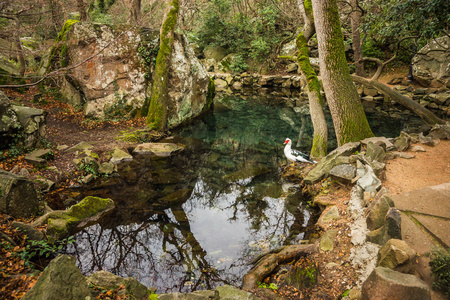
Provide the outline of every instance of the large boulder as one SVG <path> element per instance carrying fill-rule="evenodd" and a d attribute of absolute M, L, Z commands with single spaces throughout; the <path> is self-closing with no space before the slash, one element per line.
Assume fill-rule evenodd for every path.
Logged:
<path fill-rule="evenodd" d="M 0 211 L 3 213 L 8 214 L 16 218 L 26 218 L 35 215 L 38 211 L 39 201 L 32 182 L 25 178 L 9 172 L 0 169 Z"/>
<path fill-rule="evenodd" d="M 103 118 L 129 117 L 139 113 L 146 115 L 152 88 L 151 85 L 154 68 L 153 62 L 156 57 L 159 43 L 159 31 L 152 31 L 135 27 L 114 26 L 69 20 L 64 27 L 45 65 L 46 73 L 61 66 L 74 66 L 60 80 L 59 84 L 61 93 L 68 103 L 74 106 L 84 107 L 84 113 L 92 117 Z M 173 127 L 190 118 L 196 116 L 210 106 L 213 95 L 212 90 L 213 86 L 204 67 L 199 61 L 188 41 L 183 36 L 175 35 L 169 71 L 169 96 L 171 100 L 168 107 L 168 127 Z"/>
<path fill-rule="evenodd" d="M 416 276 L 402 273 L 383 267 L 377 267 L 370 275 L 364 283 L 362 287 L 362 300 L 402 300 L 406 299 L 411 300 L 424 300 L 431 299 L 430 290 L 426 283 L 417 278 Z"/>
<path fill-rule="evenodd" d="M 378 254 L 378 259 L 377 266 L 386 267 L 402 273 L 413 273 L 415 264 L 416 257 L 417 257 L 415 252 L 405 241 L 397 239 L 390 239 L 380 250 Z"/>
<path fill-rule="evenodd" d="M 41 217 L 32 223 L 32 227 L 37 227 L 47 223 L 48 225 L 46 234 L 49 240 L 52 241 L 57 240 L 69 235 L 72 232 L 97 223 L 102 217 L 110 212 L 114 209 L 114 204 L 113 200 L 90 196 L 83 199 L 83 200 L 64 211 L 52 211 Z"/>
<path fill-rule="evenodd" d="M 45 135 L 46 133 L 46 114 L 43 110 L 34 108 L 12 105 L 8 97 L 0 90 L 0 148 L 7 148 L 12 143 L 19 144 L 26 148 L 30 148 L 36 146 Z"/>
<path fill-rule="evenodd" d="M 58 300 L 62 299 L 71 300 L 76 300 L 85 299 L 92 296 L 88 287 L 86 279 L 75 264 L 76 260 L 75 258 L 67 255 L 61 255 L 50 262 L 50 263 L 42 273 L 35 284 L 25 295 L 22 299 L 25 300 Z"/>
<path fill-rule="evenodd" d="M 440 87 L 445 86 L 450 88 L 450 70 L 449 66 L 450 62 L 450 53 L 448 50 L 450 46 L 450 37 L 445 35 L 442 37 L 432 40 L 417 53 L 413 59 L 413 75 L 416 81 L 425 86 Z"/>

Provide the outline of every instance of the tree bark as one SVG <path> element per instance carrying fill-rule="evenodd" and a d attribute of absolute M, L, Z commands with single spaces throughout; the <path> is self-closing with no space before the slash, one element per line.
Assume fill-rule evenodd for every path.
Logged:
<path fill-rule="evenodd" d="M 376 80 L 369 80 L 365 78 L 356 75 L 352 75 L 352 79 L 356 82 L 372 88 L 376 89 L 380 92 L 389 97 L 401 105 L 412 111 L 425 121 L 424 122 L 431 126 L 438 124 L 445 124 L 445 121 L 437 117 L 437 116 L 427 109 L 407 96 L 403 95 L 392 89 L 388 86 Z"/>
<path fill-rule="evenodd" d="M 258 260 L 254 267 L 243 277 L 243 282 L 242 289 L 246 290 L 250 290 L 256 287 L 258 282 L 263 282 L 264 278 L 271 274 L 279 264 L 299 258 L 299 257 L 314 253 L 317 247 L 313 244 L 308 245 L 296 245 L 286 246 L 271 252 L 267 255 Z"/>
<path fill-rule="evenodd" d="M 364 65 L 361 60 L 363 56 L 362 54 L 361 35 L 359 28 L 361 21 L 362 13 L 358 5 L 358 0 L 350 0 L 350 4 L 352 9 L 351 16 L 351 26 L 353 45 L 352 43 L 354 61 L 355 65 L 355 71 L 356 75 L 364 77 Z"/>
<path fill-rule="evenodd" d="M 313 143 L 311 151 L 311 156 L 316 157 L 324 157 L 327 153 L 327 141 L 328 137 L 327 126 L 323 110 L 323 104 L 320 93 L 320 84 L 316 74 L 310 63 L 309 56 L 309 49 L 307 44 L 309 40 L 315 33 L 311 0 L 298 0 L 299 8 L 303 15 L 305 24 L 304 31 L 299 34 L 296 41 L 299 52 L 297 57 L 302 76 L 307 83 L 306 87 L 306 91 L 308 95 L 311 118 L 314 130 Z"/>
<path fill-rule="evenodd" d="M 141 14 L 141 0 L 130 0 L 130 14 L 128 19 L 128 23 L 131 24 L 136 24 L 140 18 Z"/>
<path fill-rule="evenodd" d="M 13 42 L 16 49 L 17 61 L 18 59 L 19 65 L 19 72 L 21 76 L 24 76 L 24 74 L 26 70 L 26 63 L 24 53 L 20 39 L 20 22 L 18 17 L 14 15 L 14 20 L 15 30 L 13 34 Z"/>
<path fill-rule="evenodd" d="M 160 33 L 160 48 L 157 55 L 153 84 L 149 109 L 146 121 L 147 125 L 152 129 L 163 131 L 167 129 L 167 108 L 169 100 L 168 89 L 168 82 L 169 78 L 168 73 L 173 44 L 174 35 L 174 31 L 177 19 L 179 8 L 179 0 L 168 0 L 168 11 L 162 25 Z"/>
<path fill-rule="evenodd" d="M 80 21 L 87 21 L 88 18 L 86 8 L 86 3 L 85 5 L 84 0 L 77 0 L 77 7 L 80 14 Z"/>
<path fill-rule="evenodd" d="M 336 134 L 338 145 L 342 145 L 348 142 L 358 141 L 373 136 L 363 109 L 359 96 L 350 76 L 349 70 L 345 56 L 343 39 L 336 0 L 317 0 L 312 2 L 316 30 L 320 57 L 320 69 L 323 81 L 324 89 L 332 117 Z"/>

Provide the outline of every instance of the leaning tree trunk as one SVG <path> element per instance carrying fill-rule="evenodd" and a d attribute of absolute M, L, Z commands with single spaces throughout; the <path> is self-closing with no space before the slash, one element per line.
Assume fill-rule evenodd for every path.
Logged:
<path fill-rule="evenodd" d="M 364 76 L 364 65 L 361 60 L 363 56 L 362 55 L 362 48 L 360 35 L 361 35 L 359 28 L 361 21 L 362 12 L 361 11 L 358 4 L 358 0 L 350 0 L 350 4 L 352 9 L 351 16 L 351 25 L 352 37 L 353 45 L 352 43 L 354 61 L 355 65 L 355 71 L 356 75 L 360 76 Z"/>
<path fill-rule="evenodd" d="M 14 22 L 15 28 L 13 35 L 13 42 L 15 47 L 18 63 L 19 61 L 19 72 L 21 76 L 24 76 L 26 69 L 26 63 L 24 53 L 20 39 L 20 22 L 16 15 L 14 18 Z"/>
<path fill-rule="evenodd" d="M 162 25 L 160 35 L 160 48 L 157 55 L 151 97 L 150 104 L 146 121 L 150 128 L 162 131 L 167 130 L 167 108 L 169 100 L 168 89 L 168 82 L 169 78 L 168 73 L 173 44 L 174 35 L 174 31 L 177 19 L 179 7 L 179 0 L 169 0 L 168 11 Z"/>
<path fill-rule="evenodd" d="M 317 36 L 320 59 L 320 69 L 323 81 L 324 89 L 332 117 L 336 134 L 338 145 L 342 145 L 348 142 L 358 141 L 373 135 L 364 112 L 360 98 L 350 76 L 349 70 L 345 56 L 343 39 L 336 0 L 317 0 L 313 2 L 313 12 Z"/>
<path fill-rule="evenodd" d="M 130 0 L 130 12 L 128 20 L 129 25 L 130 24 L 136 24 L 140 18 L 141 8 L 141 0 Z"/>
<path fill-rule="evenodd" d="M 438 124 L 443 124 L 446 122 L 421 105 L 410 98 L 406 96 L 399 93 L 388 86 L 376 80 L 369 80 L 365 78 L 356 75 L 352 75 L 352 79 L 356 82 L 363 85 L 374 88 L 383 94 L 389 97 L 401 105 L 412 111 L 420 117 L 426 123 L 431 126 Z"/>
<path fill-rule="evenodd" d="M 304 17 L 305 25 L 304 31 L 299 34 L 296 40 L 298 50 L 299 50 L 297 58 L 303 78 L 307 82 L 306 91 L 308 96 L 311 118 L 313 124 L 314 132 L 313 143 L 311 151 L 311 156 L 316 157 L 324 157 L 327 153 L 327 140 L 328 136 L 327 127 L 323 110 L 323 104 L 320 93 L 320 84 L 316 74 L 310 63 L 309 56 L 309 49 L 307 44 L 309 40 L 313 35 L 315 31 L 314 26 L 311 0 L 298 0 L 299 7 Z"/>
<path fill-rule="evenodd" d="M 79 11 L 80 15 L 80 21 L 87 21 L 88 17 L 87 15 L 86 6 L 84 2 L 84 0 L 77 0 L 77 7 Z"/>

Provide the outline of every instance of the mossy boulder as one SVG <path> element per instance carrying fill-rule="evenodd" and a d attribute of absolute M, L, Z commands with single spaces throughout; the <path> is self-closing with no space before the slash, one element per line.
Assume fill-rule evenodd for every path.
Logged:
<path fill-rule="evenodd" d="M 109 212 L 114 208 L 114 204 L 113 200 L 90 196 L 85 198 L 77 204 L 72 206 L 65 211 L 55 211 L 50 213 L 47 220 L 48 225 L 47 234 L 49 240 L 58 240 L 68 235 L 73 231 L 96 223 L 103 216 Z"/>

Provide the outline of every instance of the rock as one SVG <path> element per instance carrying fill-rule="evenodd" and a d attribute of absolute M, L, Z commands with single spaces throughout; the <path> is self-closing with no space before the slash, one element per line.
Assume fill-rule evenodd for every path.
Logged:
<path fill-rule="evenodd" d="M 449 140 L 450 138 L 450 124 L 448 123 L 447 123 L 443 125 L 438 124 L 433 126 L 428 135 L 428 137 L 432 137 L 430 138 L 435 139 Z"/>
<path fill-rule="evenodd" d="M 240 90 L 241 90 L 243 85 L 242 84 L 241 82 L 237 81 L 235 81 L 232 85 L 233 89 Z"/>
<path fill-rule="evenodd" d="M 0 148 L 7 148 L 12 143 L 21 145 L 27 148 L 31 148 L 36 146 L 46 134 L 46 114 L 43 110 L 20 106 L 11 105 L 9 98 L 4 93 L 0 91 Z"/>
<path fill-rule="evenodd" d="M 346 182 L 348 183 L 352 181 L 352 180 L 356 175 L 356 169 L 353 165 L 349 164 L 341 164 L 343 165 L 338 165 L 331 169 L 329 173 L 329 175 L 336 179 L 340 181 Z"/>
<path fill-rule="evenodd" d="M 374 191 L 378 190 L 381 186 L 381 180 L 377 178 L 373 170 L 370 166 L 366 165 L 365 167 L 366 171 L 365 175 L 358 179 L 357 184 L 365 191 Z"/>
<path fill-rule="evenodd" d="M 115 165 L 109 162 L 105 162 L 101 164 L 98 169 L 98 173 L 108 175 L 112 174 L 115 170 Z"/>
<path fill-rule="evenodd" d="M 89 150 L 95 147 L 85 142 L 81 142 L 76 145 L 72 147 L 66 149 L 65 152 L 71 153 L 80 152 L 86 152 L 84 151 Z"/>
<path fill-rule="evenodd" d="M 362 300 L 406 300 L 404 299 L 413 300 L 426 300 L 431 299 L 430 290 L 426 283 L 422 281 L 415 276 L 398 272 L 385 267 L 377 267 L 370 275 L 364 283 L 362 287 Z"/>
<path fill-rule="evenodd" d="M 387 83 L 390 85 L 397 85 L 402 84 L 403 78 L 403 76 L 397 76 L 399 75 L 395 76 Z"/>
<path fill-rule="evenodd" d="M 296 53 L 298 49 L 297 48 L 295 39 L 287 43 L 284 43 L 281 48 L 280 53 L 281 56 L 294 56 Z"/>
<path fill-rule="evenodd" d="M 10 223 L 13 228 L 17 228 L 24 232 L 27 236 L 27 239 L 33 241 L 42 241 L 46 239 L 44 233 L 34 228 L 30 225 L 25 223 L 15 221 L 15 222 Z"/>
<path fill-rule="evenodd" d="M 378 95 L 378 91 L 377 90 L 372 88 L 364 87 L 363 92 L 364 95 L 371 96 L 373 97 Z"/>
<path fill-rule="evenodd" d="M 57 145 L 56 150 L 59 151 L 63 151 L 69 148 L 67 145 Z"/>
<path fill-rule="evenodd" d="M 320 241 L 320 250 L 325 251 L 332 251 L 334 247 L 334 240 L 336 236 L 338 231 L 336 230 L 328 230 L 322 237 Z"/>
<path fill-rule="evenodd" d="M 381 163 L 384 163 L 386 157 L 386 153 L 383 147 L 377 145 L 372 142 L 370 142 L 367 144 L 366 157 L 368 157 L 370 162 L 375 161 L 377 161 Z"/>
<path fill-rule="evenodd" d="M 228 286 L 221 286 L 216 288 L 216 292 L 217 291 L 219 295 L 216 299 L 225 300 L 257 300 L 258 298 L 254 295 L 253 294 L 243 290 L 238 289 L 234 287 L 230 286 L 226 285 Z"/>
<path fill-rule="evenodd" d="M 122 285 L 125 285 L 126 296 L 133 299 L 145 300 L 149 298 L 148 297 L 149 292 L 147 288 L 136 279 L 132 277 L 124 278 L 118 276 L 106 271 L 98 271 L 87 277 L 88 284 L 92 284 L 96 286 L 104 287 L 108 289 L 115 289 Z"/>
<path fill-rule="evenodd" d="M 19 172 L 18 173 L 19 176 L 26 177 L 30 176 L 30 175 L 29 171 L 25 168 L 21 168 Z M 11 172 L 13 173 L 15 172 L 12 172 L 12 169 Z"/>
<path fill-rule="evenodd" d="M 55 211 L 43 216 L 33 223 L 37 225 L 43 220 L 48 222 L 47 235 L 49 240 L 58 240 L 70 234 L 72 230 L 83 228 L 96 223 L 102 217 L 111 211 L 114 207 L 114 202 L 110 199 L 106 199 L 90 196 L 85 198 L 77 204 L 64 211 Z"/>
<path fill-rule="evenodd" d="M 223 91 L 227 89 L 228 88 L 228 84 L 225 80 L 220 78 L 216 78 L 214 81 L 215 86 L 217 91 Z"/>
<path fill-rule="evenodd" d="M 375 230 L 381 227 L 385 224 L 385 221 L 386 215 L 393 203 L 391 199 L 386 195 L 384 195 L 377 201 L 372 205 L 369 207 L 368 212 L 367 219 L 366 217 L 367 228 L 371 231 Z"/>
<path fill-rule="evenodd" d="M 34 182 L 37 186 L 40 192 L 48 192 L 54 188 L 55 184 L 56 183 L 48 179 L 39 177 L 41 178 L 39 178 L 35 179 Z"/>
<path fill-rule="evenodd" d="M 54 155 L 53 151 L 50 149 L 38 149 L 25 156 L 25 160 L 30 163 L 40 166 L 45 164 L 49 159 L 53 159 Z"/>
<path fill-rule="evenodd" d="M 76 300 L 85 299 L 92 296 L 89 289 L 85 278 L 75 264 L 75 258 L 67 255 L 61 255 L 52 260 L 39 277 L 36 283 L 25 295 L 22 299 L 25 300 L 61 300 L 59 299 Z"/>
<path fill-rule="evenodd" d="M 133 158 L 129 153 L 122 150 L 116 147 L 114 150 L 114 151 L 110 160 L 111 163 L 116 165 L 125 162 L 134 160 L 133 159 Z"/>
<path fill-rule="evenodd" d="M 389 268 L 402 273 L 413 273 L 416 258 L 416 254 L 414 250 L 408 246 L 407 242 L 397 239 L 390 239 L 380 250 L 378 256 L 378 261 L 377 266 Z"/>
<path fill-rule="evenodd" d="M 87 175 L 81 179 L 81 183 L 86 184 L 90 183 L 91 182 L 95 179 L 93 174 L 89 174 Z"/>
<path fill-rule="evenodd" d="M 426 137 L 422 134 L 424 133 L 419 133 L 418 138 L 420 143 L 426 145 L 430 146 L 434 146 L 435 145 L 433 139 L 430 137 Z"/>
<path fill-rule="evenodd" d="M 416 145 L 412 147 L 411 150 L 413 152 L 426 152 L 426 151 L 422 146 Z"/>
<path fill-rule="evenodd" d="M 449 87 L 450 73 L 449 75 L 448 68 L 450 58 L 447 52 L 446 52 L 450 45 L 450 37 L 445 35 L 439 38 L 433 39 L 416 54 L 412 60 L 413 74 L 415 80 L 425 87 L 431 86 L 432 87 Z"/>
<path fill-rule="evenodd" d="M 337 207 L 336 206 L 332 206 L 331 208 L 326 211 L 325 210 L 323 216 L 322 214 L 321 222 L 326 223 L 339 218 L 339 211 Z"/>
<path fill-rule="evenodd" d="M 285 69 L 286 72 L 288 73 L 297 72 L 298 70 L 298 64 L 296 63 L 290 63 L 292 64 L 288 64 Z"/>
<path fill-rule="evenodd" d="M 409 147 L 410 143 L 410 139 L 409 135 L 403 132 L 402 131 L 399 137 L 395 139 L 394 144 L 398 151 L 406 151 Z"/>
<path fill-rule="evenodd" d="M 390 208 L 386 215 L 386 219 L 385 224 L 381 227 L 368 233 L 367 236 L 367 240 L 371 242 L 379 245 L 383 245 L 390 239 L 402 239 L 401 232 L 401 216 L 399 211 L 394 208 Z"/>
<path fill-rule="evenodd" d="M 396 151 L 391 153 L 393 154 L 397 157 L 403 158 L 406 159 L 410 159 L 415 158 L 415 156 L 409 153 L 404 152 L 400 152 Z"/>
<path fill-rule="evenodd" d="M 208 46 L 203 50 L 206 59 L 212 59 L 216 62 L 220 62 L 227 54 L 227 50 L 225 48 L 218 46 Z"/>
<path fill-rule="evenodd" d="M 367 138 L 363 140 L 361 140 L 361 142 L 363 145 L 367 145 L 370 141 L 371 142 L 379 146 L 384 145 L 384 147 L 383 147 L 385 151 L 391 151 L 396 149 L 393 143 L 392 143 L 385 137 L 370 137 L 372 138 Z"/>
<path fill-rule="evenodd" d="M 316 165 L 307 175 L 304 179 L 305 184 L 312 184 L 316 183 L 324 178 L 328 175 L 332 168 L 338 165 L 339 159 L 342 156 L 349 156 L 355 152 L 355 151 L 359 150 L 360 144 L 359 142 L 355 142 L 351 143 L 348 143 L 339 147 L 331 152 Z"/>
<path fill-rule="evenodd" d="M 38 212 L 39 202 L 33 183 L 25 178 L 12 173 L 10 173 L 0 169 L 0 210 L 1 212 L 12 216 L 16 218 L 27 218 L 33 216 Z"/>
<path fill-rule="evenodd" d="M 171 143 L 145 143 L 139 145 L 133 150 L 133 154 L 146 155 L 148 155 L 160 157 L 168 157 L 185 149 L 185 146 L 183 145 Z"/>

